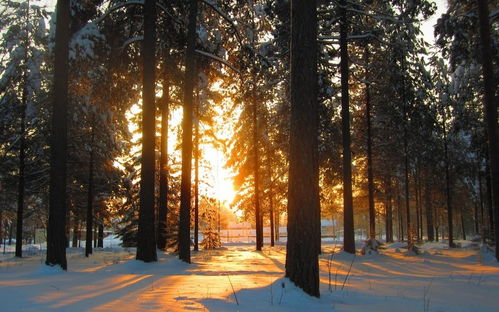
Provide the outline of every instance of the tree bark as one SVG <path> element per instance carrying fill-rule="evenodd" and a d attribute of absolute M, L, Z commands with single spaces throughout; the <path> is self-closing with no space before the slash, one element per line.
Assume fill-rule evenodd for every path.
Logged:
<path fill-rule="evenodd" d="M 385 221 L 386 231 L 386 242 L 393 242 L 393 215 L 392 194 L 392 186 L 391 179 L 392 178 L 388 177 L 385 184 L 386 190 L 386 200 L 385 205 L 386 213 L 385 217 L 386 217 Z"/>
<path fill-rule="evenodd" d="M 190 221 L 191 199 L 191 181 L 192 159 L 192 151 L 193 147 L 192 140 L 193 99 L 193 93 L 197 69 L 196 68 L 195 50 L 197 17 L 198 7 L 197 0 L 190 0 L 189 17 L 188 26 L 186 54 L 186 64 L 184 88 L 184 100 L 182 130 L 182 166 L 181 189 L 181 197 L 179 229 L 179 259 L 190 264 Z"/>
<path fill-rule="evenodd" d="M 269 151 L 268 156 L 268 169 L 269 181 L 270 181 L 268 194 L 269 200 L 269 209 L 270 217 L 269 215 L 270 223 L 270 245 L 272 248 L 275 244 L 275 218 L 274 214 L 273 195 L 274 197 L 273 190 L 272 167 L 272 163 L 271 154 Z"/>
<path fill-rule="evenodd" d="M 89 158 L 88 188 L 87 191 L 87 203 L 86 226 L 86 235 L 85 252 L 85 256 L 88 257 L 93 252 L 92 247 L 92 234 L 94 213 L 93 210 L 93 203 L 94 195 L 93 197 L 94 163 L 94 147 L 93 149 L 94 141 L 94 137 L 95 133 L 94 126 L 92 123 L 91 131 L 90 148 L 91 148 Z"/>
<path fill-rule="evenodd" d="M 492 54 L 490 32 L 490 27 L 488 1 L 484 0 L 478 0 L 478 7 L 482 58 L 482 66 L 484 81 L 484 105 L 485 117 L 488 139 L 488 144 L 489 158 L 492 193 L 492 200 L 494 208 L 494 213 L 496 225 L 499 219 L 499 155 L 498 138 L 499 140 L 497 117 L 498 119 L 497 108 L 497 99 L 494 92 L 497 88 L 497 84 L 494 78 L 492 60 Z M 499 262 L 499 230 L 495 230 L 495 239 L 496 249 L 495 247 L 496 258 Z"/>
<path fill-rule="evenodd" d="M 195 179 L 194 177 L 195 182 L 194 193 L 195 191 L 194 200 L 194 250 L 197 251 L 199 250 L 199 189 L 199 159 L 200 155 L 199 144 L 199 105 L 200 105 L 199 101 L 199 97 L 197 97 L 196 106 L 194 136 L 195 137 L 194 146 L 195 170 L 194 168 L 195 175 Z"/>
<path fill-rule="evenodd" d="M 19 164 L 18 181 L 17 208 L 16 241 L 15 256 L 20 258 L 22 255 L 23 233 L 23 218 L 24 208 L 25 186 L 25 169 L 26 139 L 25 135 L 26 129 L 26 119 L 27 97 L 27 68 L 25 68 L 23 75 L 23 87 L 21 103 L 21 122 L 19 144 Z M 27 51 L 28 46 L 26 46 Z"/>
<path fill-rule="evenodd" d="M 98 222 L 98 236 L 97 234 L 98 240 L 97 247 L 101 248 L 105 247 L 103 246 L 104 236 L 104 227 L 103 220 L 100 220 L 100 222 Z"/>
<path fill-rule="evenodd" d="M 155 129 L 155 95 L 155 70 L 156 64 L 155 60 L 156 28 L 156 0 L 145 0 L 144 5 L 144 38 L 142 47 L 143 67 L 143 97 L 142 120 L 142 147 L 141 170 L 140 193 L 139 226 L 138 226 L 136 259 L 146 262 L 157 261 L 155 230 Z"/>
<path fill-rule="evenodd" d="M 292 0 L 291 5 L 291 99 L 290 126 L 290 156 L 288 186 L 288 235 L 286 259 L 286 276 L 307 293 L 313 296 L 319 297 L 319 274 L 318 257 L 320 250 L 320 216 L 318 164 L 318 103 L 317 96 L 318 92 L 317 75 L 317 5 L 315 0 Z"/>
<path fill-rule="evenodd" d="M 442 121 L 444 140 L 444 150 L 445 172 L 446 194 L 447 217 L 448 229 L 448 244 L 450 248 L 455 247 L 453 240 L 453 215 L 452 196 L 452 192 L 450 174 L 450 164 L 448 148 L 448 142 L 446 125 L 445 124 L 447 120 L 446 117 L 445 106 L 443 109 L 443 123 Z"/>
<path fill-rule="evenodd" d="M 354 225 L 353 212 L 352 182 L 351 161 L 351 146 L 350 123 L 349 100 L 349 75 L 348 52 L 348 23 L 346 5 L 346 0 L 339 0 L 340 22 L 340 59 L 341 82 L 341 107 L 342 129 L 343 163 L 343 193 L 344 215 L 344 250 L 349 253 L 354 254 L 355 250 Z"/>
<path fill-rule="evenodd" d="M 434 241 L 435 237 L 434 236 L 433 212 L 432 197 L 430 183 L 429 181 L 426 181 L 425 188 L 425 200 L 426 214 L 427 236 L 428 241 Z"/>
<path fill-rule="evenodd" d="M 263 216 L 261 211 L 260 202 L 260 183 L 259 164 L 258 133 L 258 114 L 256 94 L 256 83 L 253 79 L 252 91 L 252 113 L 253 135 L 253 161 L 254 169 L 253 167 L 254 177 L 254 190 L 255 212 L 256 246 L 256 250 L 261 251 L 263 247 Z M 254 75 L 252 79 L 256 78 Z"/>
<path fill-rule="evenodd" d="M 67 270 L 66 248 L 67 241 L 66 234 L 66 197 L 67 153 L 67 120 L 68 98 L 68 77 L 69 57 L 68 53 L 70 34 L 69 36 L 70 22 L 70 0 L 58 0 L 56 8 L 56 28 L 55 51 L 54 81 L 52 115 L 51 151 L 50 164 L 49 209 L 49 215 L 47 237 L 47 249 L 46 264 L 51 266 L 60 265 L 62 269 Z"/>
<path fill-rule="evenodd" d="M 370 45 L 366 44 L 364 54 L 366 67 L 365 80 L 366 78 L 365 89 L 366 113 L 367 139 L 367 165 L 368 187 L 369 216 L 369 239 L 374 240 L 375 238 L 375 224 L 376 226 L 375 220 L 376 214 L 375 210 L 374 195 L 374 188 L 373 167 L 372 154 L 371 111 L 371 105 L 369 77 L 369 69 L 367 68 L 369 65 L 369 46 Z"/>
<path fill-rule="evenodd" d="M 167 246 L 168 214 L 168 141 L 169 129 L 168 131 L 169 123 L 169 104 L 170 100 L 169 91 L 169 78 L 166 74 L 163 80 L 163 89 L 161 113 L 161 131 L 160 154 L 160 174 L 159 197 L 157 238 L 157 248 L 161 250 L 165 250 Z"/>

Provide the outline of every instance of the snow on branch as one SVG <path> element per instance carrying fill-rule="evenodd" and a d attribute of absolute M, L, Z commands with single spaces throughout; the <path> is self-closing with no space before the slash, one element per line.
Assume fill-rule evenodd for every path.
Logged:
<path fill-rule="evenodd" d="M 219 8 L 218 7 L 216 4 L 209 0 L 199 0 L 204 3 L 214 10 L 215 11 L 223 18 L 229 23 L 230 23 L 235 32 L 236 35 L 240 44 L 242 44 L 242 39 L 240 34 L 237 28 L 235 21 Z"/>
<path fill-rule="evenodd" d="M 142 35 L 138 36 L 135 37 L 131 38 L 130 38 L 125 41 L 121 47 L 121 49 L 124 49 L 129 45 L 133 43 L 138 41 L 142 41 L 144 38 L 144 36 Z"/>
<path fill-rule="evenodd" d="M 204 56 L 219 62 L 223 64 L 231 69 L 235 72 L 239 74 L 241 74 L 239 70 L 231 64 L 225 60 L 217 56 L 207 52 L 199 50 L 196 50 L 194 51 L 200 55 Z"/>
<path fill-rule="evenodd" d="M 144 1 L 142 0 L 131 0 L 121 3 L 120 3 L 112 7 L 101 16 L 94 21 L 93 22 L 97 24 L 101 22 L 109 15 L 119 9 L 126 6 L 131 5 L 144 5 Z M 165 6 L 160 3 L 156 2 L 156 6 L 161 9 L 164 13 L 168 15 L 178 24 L 183 24 L 176 17 L 170 14 Z"/>

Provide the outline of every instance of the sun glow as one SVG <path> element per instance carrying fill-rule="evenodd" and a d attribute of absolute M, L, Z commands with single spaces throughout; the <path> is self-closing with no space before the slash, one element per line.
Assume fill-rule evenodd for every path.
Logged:
<path fill-rule="evenodd" d="M 217 148 L 209 139 L 203 139 L 203 134 L 208 128 L 202 123 L 200 129 L 201 138 L 199 147 L 200 151 L 199 174 L 199 192 L 201 196 L 205 196 L 216 199 L 224 205 L 230 206 L 236 194 L 233 185 L 232 173 L 229 169 L 225 168 L 226 157 L 220 147 Z M 181 161 L 181 138 L 180 134 L 183 115 L 183 111 L 181 107 L 170 110 L 168 144 L 169 162 L 169 166 L 179 166 Z M 128 127 L 129 130 L 132 134 L 132 142 L 137 143 L 141 140 L 140 125 L 136 121 L 140 121 L 141 107 L 140 103 L 132 106 L 126 115 L 130 121 Z M 141 145 L 137 144 L 132 149 L 132 154 L 140 153 Z M 193 165 L 192 179 L 194 184 L 194 160 Z M 116 161 L 115 166 L 121 168 L 120 162 Z M 159 126 L 156 135 L 160 137 Z M 215 117 L 215 124 L 218 120 Z M 216 129 L 208 129 L 214 131 Z"/>

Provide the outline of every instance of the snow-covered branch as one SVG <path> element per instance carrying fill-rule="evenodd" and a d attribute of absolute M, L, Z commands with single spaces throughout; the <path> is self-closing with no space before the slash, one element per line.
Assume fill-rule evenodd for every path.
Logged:
<path fill-rule="evenodd" d="M 214 10 L 216 12 L 231 25 L 234 30 L 240 44 L 242 44 L 242 38 L 237 28 L 237 26 L 234 20 L 219 8 L 218 8 L 216 4 L 209 0 L 199 0 L 204 3 Z"/>
<path fill-rule="evenodd" d="M 123 44 L 121 48 L 122 49 L 124 49 L 129 45 L 133 43 L 138 41 L 142 41 L 144 38 L 144 36 L 142 35 L 127 39 Z"/>
<path fill-rule="evenodd" d="M 101 16 L 94 21 L 93 22 L 97 24 L 101 22 L 108 16 L 112 13 L 121 8 L 126 6 L 133 5 L 144 5 L 144 1 L 142 0 L 131 0 L 116 5 L 112 7 Z M 166 14 L 170 16 L 177 24 L 181 24 L 183 23 L 174 16 L 170 14 L 165 6 L 160 3 L 156 2 L 156 6 L 162 11 Z"/>
<path fill-rule="evenodd" d="M 231 64 L 225 60 L 217 56 L 207 52 L 199 50 L 196 50 L 194 51 L 200 55 L 204 56 L 219 62 L 223 64 L 231 69 L 235 72 L 239 74 L 241 74 L 239 70 Z"/>

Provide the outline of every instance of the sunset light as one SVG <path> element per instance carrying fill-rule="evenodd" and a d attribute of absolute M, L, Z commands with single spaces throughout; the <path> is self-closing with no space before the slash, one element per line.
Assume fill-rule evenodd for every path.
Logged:
<path fill-rule="evenodd" d="M 497 99 L 499 1 L 495 0 L 333 0 L 183 0 L 0 0 L 0 311 L 179 311 L 414 312 L 498 312 L 499 284 L 499 151 Z"/>

